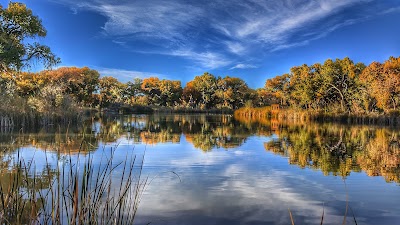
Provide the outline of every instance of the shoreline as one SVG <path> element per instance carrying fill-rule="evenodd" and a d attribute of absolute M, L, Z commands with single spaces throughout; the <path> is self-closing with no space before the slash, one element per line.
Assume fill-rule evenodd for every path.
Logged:
<path fill-rule="evenodd" d="M 378 125 L 393 126 L 400 125 L 400 116 L 398 113 L 386 114 L 376 114 L 362 115 L 343 113 L 338 114 L 330 113 L 317 112 L 313 111 L 301 110 L 289 109 L 271 110 L 271 107 L 265 107 L 261 108 L 242 108 L 235 111 L 234 114 L 236 116 L 249 119 L 254 118 L 260 118 L 275 119 L 285 121 L 293 121 L 306 122 L 310 121 L 323 123 L 328 122 L 343 124 L 372 125 Z"/>

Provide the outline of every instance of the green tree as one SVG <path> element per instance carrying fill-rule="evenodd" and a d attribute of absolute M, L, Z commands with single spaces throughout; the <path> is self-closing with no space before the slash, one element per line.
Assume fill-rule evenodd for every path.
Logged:
<path fill-rule="evenodd" d="M 319 82 L 318 81 L 318 76 L 315 74 L 319 72 L 315 68 L 319 67 L 310 67 L 305 64 L 299 67 L 291 67 L 291 74 L 290 85 L 294 91 L 291 92 L 291 96 L 293 100 L 292 102 L 299 107 L 308 109 L 313 108 L 318 108 L 318 103 L 317 99 Z"/>
<path fill-rule="evenodd" d="M 255 90 L 253 98 L 253 102 L 255 106 L 260 107 L 268 106 L 272 104 L 278 104 L 279 102 L 279 101 L 272 92 L 268 91 L 264 88 L 259 88 Z"/>
<path fill-rule="evenodd" d="M 140 100 L 144 97 L 144 93 L 141 88 L 143 81 L 141 78 L 135 78 L 132 83 L 130 80 L 127 84 L 124 94 L 126 97 L 126 102 L 124 103 L 131 104 L 141 104 L 141 102 Z"/>
<path fill-rule="evenodd" d="M 35 38 L 46 36 L 46 31 L 38 17 L 33 14 L 31 10 L 27 8 L 25 4 L 10 2 L 7 8 L 3 8 L 0 4 L 0 71 L 2 72 L 10 70 L 19 70 L 24 67 L 28 66 L 31 60 L 35 59 L 44 64 L 45 67 L 50 67 L 60 62 L 60 59 L 53 54 L 48 46 L 46 46 L 34 41 Z"/>
<path fill-rule="evenodd" d="M 165 80 L 165 79 L 159 83 L 160 87 L 161 97 L 160 95 L 161 100 L 161 104 L 165 106 L 173 106 L 177 104 L 182 94 L 182 90 L 181 83 L 182 82 L 178 81 Z"/>
<path fill-rule="evenodd" d="M 102 77 L 99 81 L 99 86 L 100 92 L 99 96 L 100 102 L 100 107 L 106 107 L 112 105 L 110 104 L 118 103 L 122 103 L 123 101 L 123 93 L 125 89 L 125 84 L 120 83 L 116 78 L 112 77 Z"/>
<path fill-rule="evenodd" d="M 203 75 L 195 77 L 192 84 L 195 90 L 200 93 L 201 97 L 201 99 L 199 103 L 200 108 L 203 108 L 208 109 L 214 107 L 216 98 L 215 93 L 217 89 L 217 78 L 213 75 L 207 72 L 203 74 Z"/>
<path fill-rule="evenodd" d="M 354 64 L 354 62 L 347 57 L 343 59 L 337 59 L 334 61 L 330 59 L 326 60 L 322 66 L 320 71 L 322 85 L 325 89 L 325 95 L 326 101 L 331 107 L 335 107 L 337 104 L 342 112 L 350 112 L 353 103 L 355 99 L 355 94 L 359 91 L 357 85 L 356 81 L 361 73 L 363 68 L 362 64 Z"/>

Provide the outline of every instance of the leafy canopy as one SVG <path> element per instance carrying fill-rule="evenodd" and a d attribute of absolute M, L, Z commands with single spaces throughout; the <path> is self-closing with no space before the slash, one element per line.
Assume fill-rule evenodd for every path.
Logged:
<path fill-rule="evenodd" d="M 46 30 L 43 26 L 41 21 L 37 16 L 33 15 L 32 11 L 25 6 L 27 5 L 20 3 L 10 2 L 7 9 L 0 5 L 0 72 L 11 70 L 20 70 L 24 67 L 27 67 L 32 60 L 36 60 L 44 64 L 45 67 L 48 68 L 60 62 L 60 60 L 56 55 L 52 53 L 49 47 L 34 41 L 37 37 L 46 37 Z"/>

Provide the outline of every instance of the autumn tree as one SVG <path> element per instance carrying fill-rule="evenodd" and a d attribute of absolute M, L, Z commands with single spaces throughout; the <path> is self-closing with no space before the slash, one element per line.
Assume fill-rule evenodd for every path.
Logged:
<path fill-rule="evenodd" d="M 290 75 L 288 74 L 283 74 L 285 75 L 277 76 L 275 77 L 267 80 L 265 84 L 265 87 L 266 91 L 273 93 L 273 94 L 279 101 L 281 105 L 287 105 L 288 103 L 289 98 L 290 94 Z"/>
<path fill-rule="evenodd" d="M 148 98 L 148 104 L 153 105 L 160 105 L 161 99 L 160 80 L 158 77 L 148 77 L 150 78 L 145 78 L 142 83 L 141 88 Z"/>
<path fill-rule="evenodd" d="M 28 66 L 31 60 L 35 59 L 44 64 L 45 67 L 50 67 L 60 62 L 60 59 L 53 54 L 48 46 L 46 46 L 34 41 L 37 38 L 46 36 L 46 30 L 43 26 L 41 21 L 38 16 L 33 15 L 32 11 L 25 6 L 27 5 L 20 3 L 10 2 L 7 8 L 3 8 L 0 4 L 0 72 L 11 70 L 19 70 L 24 67 Z"/>
<path fill-rule="evenodd" d="M 112 77 L 102 77 L 99 81 L 99 96 L 100 106 L 101 108 L 109 106 L 112 104 L 119 103 L 123 103 L 123 93 L 125 88 L 125 84 L 119 82 L 116 78 Z"/>
<path fill-rule="evenodd" d="M 186 107 L 189 108 L 193 108 L 197 107 L 197 106 L 201 100 L 201 93 L 194 87 L 193 82 L 194 81 L 191 81 L 187 83 L 182 92 L 181 101 L 182 101 L 181 104 Z"/>
<path fill-rule="evenodd" d="M 383 85 L 384 78 L 383 75 L 383 65 L 378 62 L 373 62 L 365 68 L 362 73 L 360 77 L 360 83 L 364 88 L 365 90 L 364 107 L 366 111 L 371 111 L 381 109 L 386 109 L 387 95 L 385 95 Z"/>
<path fill-rule="evenodd" d="M 47 117 L 62 116 L 76 116 L 78 112 L 77 111 L 78 107 L 77 107 L 75 102 L 70 95 L 66 94 L 62 91 L 66 88 L 64 88 L 64 84 L 46 83 L 44 86 L 32 95 L 28 97 L 28 102 L 29 106 L 37 112 Z"/>
<path fill-rule="evenodd" d="M 384 64 L 384 72 L 386 79 L 384 84 L 387 90 L 391 107 L 392 110 L 396 110 L 400 102 L 400 57 L 396 58 L 394 57 L 390 57 Z"/>
<path fill-rule="evenodd" d="M 254 91 L 254 94 L 252 98 L 253 104 L 256 107 L 262 107 L 270 105 L 275 103 L 279 103 L 274 101 L 275 97 L 272 93 L 268 91 L 264 88 L 259 88 Z"/>
<path fill-rule="evenodd" d="M 247 85 L 242 79 L 226 76 L 227 77 L 217 79 L 217 89 L 215 94 L 218 99 L 217 100 L 221 108 L 236 109 L 243 106 L 246 101 L 250 99 L 251 91 Z"/>
<path fill-rule="evenodd" d="M 85 105 L 92 105 L 94 101 L 93 96 L 94 92 L 98 89 L 99 81 L 100 74 L 95 70 L 93 70 L 87 67 L 80 68 L 74 67 L 63 67 L 56 70 L 50 70 L 41 72 L 38 76 L 45 77 L 42 79 L 47 79 L 49 82 L 57 84 L 63 84 L 65 88 L 64 92 L 74 97 L 76 101 Z"/>
<path fill-rule="evenodd" d="M 46 77 L 42 76 L 38 73 L 25 72 L 21 72 L 14 75 L 14 81 L 16 86 L 16 90 L 19 95 L 23 97 L 30 96 L 31 96 L 39 92 L 40 89 L 43 88 L 48 81 Z"/>
<path fill-rule="evenodd" d="M 387 112 L 391 109 L 396 110 L 400 100 L 400 58 L 391 57 L 383 63 L 375 62 L 372 63 L 364 69 L 360 77 L 361 84 L 365 86 L 366 90 L 370 95 L 366 104 L 367 109 L 372 110 L 376 105 L 376 108 Z"/>

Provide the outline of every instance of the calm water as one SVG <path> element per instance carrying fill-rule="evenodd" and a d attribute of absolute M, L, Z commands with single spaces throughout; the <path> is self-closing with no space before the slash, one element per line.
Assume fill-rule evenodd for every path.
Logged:
<path fill-rule="evenodd" d="M 89 155 L 93 156 L 95 165 L 100 163 L 103 155 L 107 155 L 111 148 L 116 148 L 114 160 L 123 162 L 128 154 L 144 156 L 144 166 L 143 175 L 149 177 L 151 181 L 144 193 L 136 219 L 137 224 L 290 224 L 289 208 L 296 224 L 319 224 L 324 209 L 324 224 L 342 224 L 348 203 L 347 224 L 354 224 L 353 213 L 358 224 L 400 224 L 400 129 L 365 126 L 351 126 L 328 124 L 290 124 L 267 120 L 251 121 L 231 116 L 211 115 L 144 115 L 119 117 L 97 121 L 89 122 L 81 128 L 72 126 L 65 128 L 56 127 L 30 132 L 2 130 L 0 136 L 2 170 L 4 175 L 12 166 L 18 151 L 25 161 L 34 162 L 37 172 L 46 164 L 46 159 L 54 168 L 65 162 L 64 158 L 71 154 L 73 159 L 82 160 Z M 85 144 L 85 152 L 77 156 L 83 140 Z M 1 176 L 1 183 L 7 183 L 7 176 Z"/>

